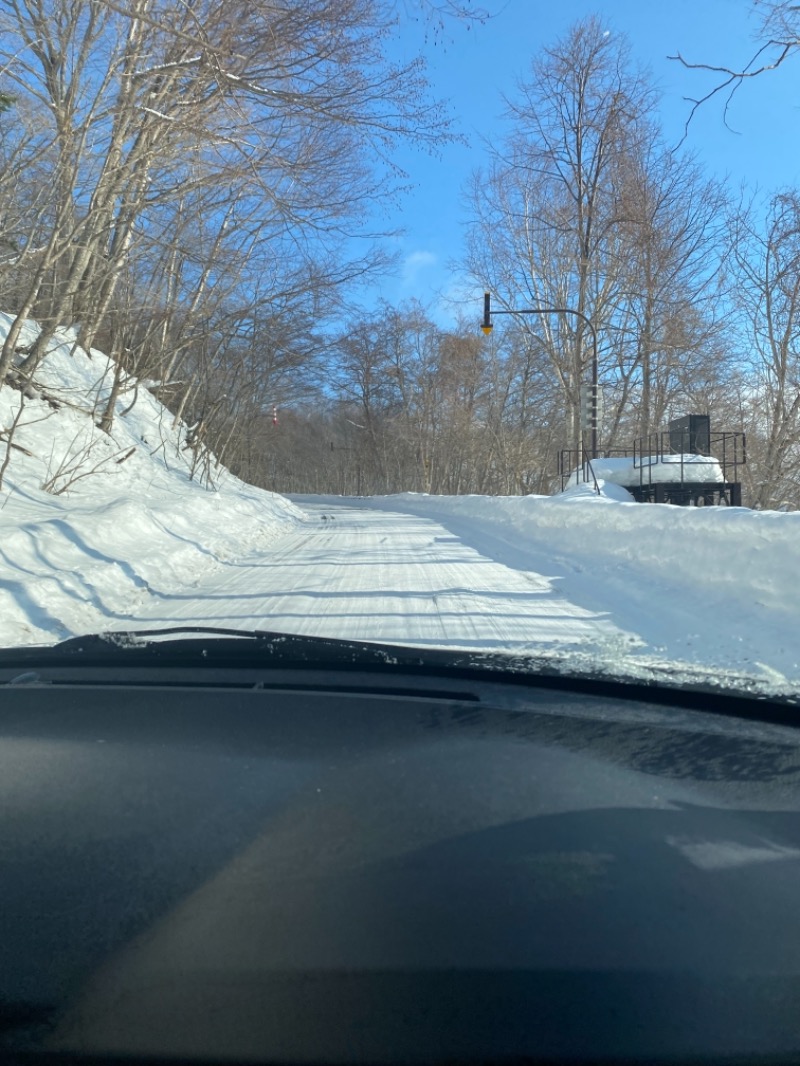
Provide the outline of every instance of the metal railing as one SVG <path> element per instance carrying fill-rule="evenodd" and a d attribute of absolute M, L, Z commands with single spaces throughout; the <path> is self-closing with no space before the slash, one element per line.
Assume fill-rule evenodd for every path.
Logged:
<path fill-rule="evenodd" d="M 652 468 L 657 465 L 673 465 L 679 467 L 679 476 L 673 480 L 681 484 L 693 483 L 699 480 L 693 476 L 698 458 L 707 458 L 709 462 L 718 464 L 721 469 L 724 483 L 739 481 L 738 468 L 746 463 L 746 435 L 740 432 L 724 431 L 710 434 L 708 455 L 689 449 L 689 430 L 682 432 L 683 446 L 675 441 L 676 433 L 674 429 L 649 434 L 634 441 L 633 452 L 633 467 L 640 470 L 640 485 L 644 485 L 644 470 L 648 472 L 647 484 L 652 484 Z"/>
<path fill-rule="evenodd" d="M 621 448 L 599 449 L 596 457 L 591 455 L 591 450 L 582 446 L 576 449 L 564 449 L 560 451 L 558 458 L 558 475 L 561 481 L 561 491 L 565 489 L 571 477 L 575 476 L 577 483 L 592 483 L 595 490 L 599 495 L 600 490 L 595 471 L 592 465 L 593 460 L 614 457 L 625 457 L 629 455 L 629 451 Z"/>
<path fill-rule="evenodd" d="M 639 471 L 639 488 L 651 488 L 653 484 L 653 469 L 657 466 L 676 466 L 675 477 L 669 480 L 682 485 L 705 483 L 707 478 L 697 479 L 697 461 L 703 453 L 689 451 L 689 431 L 684 432 L 685 445 L 675 450 L 675 430 L 665 430 L 648 434 L 635 439 L 631 448 L 618 447 L 599 450 L 596 458 L 631 458 L 634 469 Z M 708 461 L 719 465 L 723 476 L 723 483 L 739 482 L 739 468 L 746 464 L 746 440 L 744 432 L 723 431 L 710 434 Z M 578 483 L 591 481 L 598 492 L 599 488 L 588 450 L 582 446 L 576 449 L 563 449 L 559 454 L 558 471 L 562 492 L 573 477 Z"/>

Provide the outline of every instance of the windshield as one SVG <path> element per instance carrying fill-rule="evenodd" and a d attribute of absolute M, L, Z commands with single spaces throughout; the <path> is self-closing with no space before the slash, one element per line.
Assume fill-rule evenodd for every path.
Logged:
<path fill-rule="evenodd" d="M 625 0 L 566 0 L 558 5 L 465 2 L 237 4 L 99 6 L 90 0 L 6 8 L 0 53 L 0 647 L 53 644 L 78 635 L 202 625 L 501 654 L 579 674 L 717 685 L 768 694 L 800 695 L 800 193 L 787 141 L 797 124 L 790 69 L 800 38 L 800 15 L 791 3 L 718 0 L 655 5 Z"/>

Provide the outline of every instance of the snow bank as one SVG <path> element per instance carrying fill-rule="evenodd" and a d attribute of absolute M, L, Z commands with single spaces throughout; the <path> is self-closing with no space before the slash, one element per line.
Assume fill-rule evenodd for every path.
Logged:
<path fill-rule="evenodd" d="M 118 403 L 110 436 L 94 425 L 111 389 L 115 364 L 99 351 L 84 352 L 69 331 L 59 331 L 36 375 L 36 384 L 49 399 L 25 399 L 0 499 L 0 646 L 53 640 L 107 628 L 110 620 L 136 619 L 138 606 L 154 591 L 163 596 L 186 597 L 199 578 L 250 548 L 266 545 L 276 536 L 295 527 L 302 513 L 283 497 L 245 485 L 222 468 L 212 468 L 213 490 L 191 478 L 192 457 L 182 427 L 173 426 L 173 417 L 143 384 L 130 380 Z M 0 429 L 7 431 L 20 411 L 21 394 L 7 386 L 0 389 Z M 27 324 L 20 344 L 29 344 L 39 332 L 35 323 Z M 0 344 L 11 317 L 0 314 Z M 0 463 L 7 452 L 0 440 Z"/>
<path fill-rule="evenodd" d="M 614 499 L 620 502 L 635 502 L 633 495 L 624 487 L 616 483 L 598 478 L 595 485 L 595 481 L 571 483 L 561 494 L 561 498 L 573 499 L 578 498 L 595 497 L 600 496 L 607 499 Z M 549 497 L 539 497 L 545 500 Z"/>
<path fill-rule="evenodd" d="M 615 566 L 641 572 L 643 581 L 653 586 L 663 580 L 681 587 L 728 591 L 768 607 L 796 614 L 800 600 L 800 514 L 721 507 L 696 508 L 640 504 L 612 498 L 613 489 L 605 482 L 600 497 L 586 484 L 556 496 L 500 497 L 473 496 L 449 497 L 408 493 L 380 499 L 380 506 L 434 516 L 467 518 L 518 545 L 523 545 L 558 560 L 581 560 L 588 566 Z"/>
<path fill-rule="evenodd" d="M 432 519 L 487 557 L 525 573 L 546 576 L 572 604 L 606 619 L 636 638 L 633 644 L 595 648 L 586 663 L 589 669 L 604 669 L 613 675 L 671 679 L 739 687 L 773 694 L 798 694 L 800 684 L 800 513 L 757 512 L 741 508 L 692 508 L 639 504 L 611 498 L 619 489 L 601 481 L 601 495 L 585 484 L 553 497 L 442 497 L 406 494 L 363 501 L 364 505 Z"/>

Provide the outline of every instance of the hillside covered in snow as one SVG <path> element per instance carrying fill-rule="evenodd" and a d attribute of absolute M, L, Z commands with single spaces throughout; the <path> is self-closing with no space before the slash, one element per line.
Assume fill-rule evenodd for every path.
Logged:
<path fill-rule="evenodd" d="M 300 512 L 285 498 L 245 485 L 189 443 L 188 432 L 140 381 L 128 380 L 117 401 L 109 434 L 96 425 L 108 398 L 114 375 L 113 361 L 99 351 L 84 352 L 69 332 L 59 331 L 35 374 L 35 387 L 28 396 L 8 385 L 0 389 L 0 463 L 4 467 L 0 495 L 0 646 L 53 641 L 77 634 L 105 629 L 111 620 L 136 619 L 139 607 L 151 593 L 184 595 L 196 580 L 219 567 L 221 560 L 269 543 L 277 534 L 293 527 Z M 36 325 L 29 323 L 22 341 L 27 344 L 37 335 Z M 0 315 L 0 342 L 8 326 L 9 315 Z"/>

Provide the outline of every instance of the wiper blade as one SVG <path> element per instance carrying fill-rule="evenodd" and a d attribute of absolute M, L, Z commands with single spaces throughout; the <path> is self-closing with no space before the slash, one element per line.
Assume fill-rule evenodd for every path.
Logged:
<path fill-rule="evenodd" d="M 361 668 L 374 665 L 400 667 L 473 667 L 483 662 L 483 653 L 407 647 L 348 639 L 293 634 L 279 631 L 249 630 L 193 625 L 166 628 L 110 632 L 74 637 L 50 646 L 25 646 L 0 650 L 0 666 L 35 664 L 43 666 L 78 665 L 82 667 L 124 665 L 221 667 L 226 666 L 304 666 Z M 535 664 L 529 663 L 527 667 L 535 672 Z"/>
<path fill-rule="evenodd" d="M 409 646 L 263 630 L 246 630 L 193 625 L 166 628 L 108 632 L 70 638 L 55 645 L 0 649 L 0 685 L 10 670 L 119 669 L 191 669 L 201 674 L 211 670 L 294 668 L 345 671 L 377 669 L 386 674 L 427 676 L 442 675 L 488 681 L 507 679 L 597 693 L 599 685 L 617 685 L 616 681 L 601 678 L 585 671 L 577 675 L 569 656 Z"/>
<path fill-rule="evenodd" d="M 610 673 L 598 662 L 593 669 L 567 653 L 529 653 L 421 647 L 375 643 L 354 639 L 300 635 L 283 632 L 187 625 L 168 628 L 110 632 L 70 638 L 53 646 L 28 646 L 0 649 L 0 684 L 58 683 L 70 673 L 92 671 L 108 680 L 146 671 L 154 677 L 179 674 L 201 684 L 214 673 L 303 669 L 340 673 L 377 671 L 386 676 L 443 677 L 475 682 L 507 682 L 519 685 L 702 709 L 707 711 L 800 724 L 797 695 L 786 696 L 739 690 L 697 681 L 669 681 L 669 677 L 633 677 Z"/>

